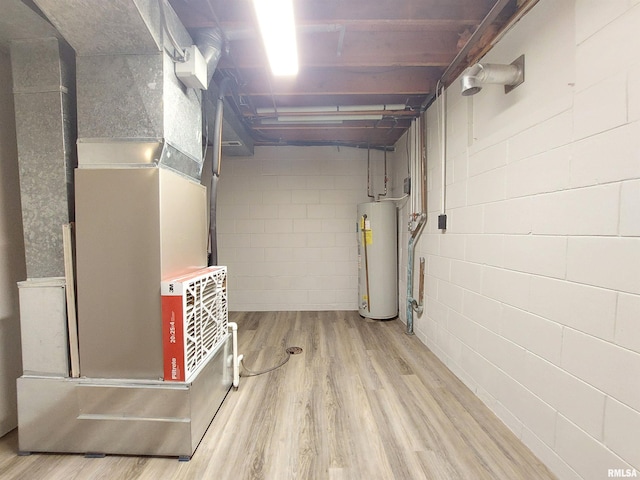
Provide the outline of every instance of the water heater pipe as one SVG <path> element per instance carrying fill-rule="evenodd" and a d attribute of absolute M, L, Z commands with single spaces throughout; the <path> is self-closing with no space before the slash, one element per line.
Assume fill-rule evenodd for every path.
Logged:
<path fill-rule="evenodd" d="M 370 151 L 370 147 L 368 144 L 367 149 L 367 195 L 370 199 L 375 197 L 371 192 L 371 168 Z"/>
<path fill-rule="evenodd" d="M 363 235 L 363 245 L 365 261 L 365 277 L 367 297 L 367 309 L 369 312 L 371 311 L 370 300 L 369 271 L 368 264 L 367 237 L 366 233 L 367 231 L 367 216 L 365 213 L 361 218 L 362 231 Z"/>
<path fill-rule="evenodd" d="M 417 223 L 409 222 L 410 237 L 408 243 L 407 274 L 407 308 L 406 312 L 407 318 L 406 332 L 409 336 L 414 334 L 413 327 L 413 313 L 414 309 L 413 286 L 413 267 L 416 242 L 420 236 L 426 222 L 427 216 L 426 193 L 425 143 L 421 119 L 419 118 L 415 120 L 414 127 L 417 131 L 418 135 L 414 136 L 417 137 L 416 148 L 412 150 L 414 155 L 419 155 L 418 170 L 418 176 L 420 185 L 421 199 L 421 213 L 412 213 L 415 220 L 417 217 Z M 424 272 L 424 266 L 421 271 Z M 413 172 L 414 176 L 417 172 Z M 421 309 L 418 313 L 420 315 Z"/>
<path fill-rule="evenodd" d="M 384 193 L 375 195 L 375 188 L 372 187 L 371 170 L 370 145 L 367 148 L 367 196 L 370 198 L 375 199 L 376 202 L 379 201 L 381 196 L 386 196 L 388 191 L 388 182 L 387 159 L 387 146 L 384 147 Z"/>
<path fill-rule="evenodd" d="M 424 257 L 420 258 L 419 283 L 419 300 L 413 299 L 412 302 L 412 306 L 413 310 L 415 310 L 418 315 L 422 315 L 424 306 L 423 304 L 424 300 L 424 281 L 425 261 Z"/>
<path fill-rule="evenodd" d="M 378 201 L 380 196 L 386 196 L 387 194 L 387 185 L 388 181 L 387 166 L 387 148 L 385 145 L 384 152 L 384 193 L 378 195 Z"/>
<path fill-rule="evenodd" d="M 438 119 L 441 147 L 440 151 L 441 153 L 441 215 L 446 216 L 446 179 L 447 133 L 447 115 L 446 92 L 444 85 L 441 86 L 439 107 L 438 112 Z"/>

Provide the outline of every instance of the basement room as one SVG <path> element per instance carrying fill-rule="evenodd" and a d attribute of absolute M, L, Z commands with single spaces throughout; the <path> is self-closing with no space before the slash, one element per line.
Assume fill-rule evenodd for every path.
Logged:
<path fill-rule="evenodd" d="M 639 0 L 4 0 L 0 9 L 0 479 L 112 479 L 595 480 L 640 477 L 640 34 Z"/>

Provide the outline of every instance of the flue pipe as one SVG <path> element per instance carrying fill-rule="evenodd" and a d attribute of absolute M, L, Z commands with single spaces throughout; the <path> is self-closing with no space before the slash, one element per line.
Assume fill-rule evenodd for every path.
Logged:
<path fill-rule="evenodd" d="M 476 64 L 466 69 L 461 78 L 462 96 L 470 96 L 479 92 L 484 84 L 496 84 L 512 86 L 522 82 L 523 76 L 523 68 L 514 64 L 509 65 L 476 63 Z"/>

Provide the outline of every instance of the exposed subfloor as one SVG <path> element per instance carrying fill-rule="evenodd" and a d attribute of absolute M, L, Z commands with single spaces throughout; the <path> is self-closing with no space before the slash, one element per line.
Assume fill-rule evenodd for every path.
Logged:
<path fill-rule="evenodd" d="M 356 312 L 260 312 L 230 314 L 230 320 L 239 324 L 239 348 L 249 369 L 258 370 L 275 365 L 286 356 L 285 349 L 291 346 L 301 346 L 304 352 L 293 356 L 283 367 L 261 376 L 241 378 L 239 390 L 230 392 L 191 460 L 184 463 L 170 458 L 110 456 L 90 460 L 80 455 L 35 454 L 25 457 L 17 457 L 17 431 L 0 438 L 0 479 L 83 479 L 104 478 L 133 479 L 423 479 L 550 479 L 555 478 L 512 432 L 417 339 L 404 334 L 404 325 L 398 320 L 382 322 L 362 319 Z"/>

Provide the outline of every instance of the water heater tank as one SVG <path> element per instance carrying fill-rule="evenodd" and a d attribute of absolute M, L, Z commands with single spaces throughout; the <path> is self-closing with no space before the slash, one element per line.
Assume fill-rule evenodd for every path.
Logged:
<path fill-rule="evenodd" d="M 392 202 L 382 202 L 359 203 L 358 208 L 358 273 L 359 313 L 364 317 L 375 319 L 388 319 L 395 318 L 398 313 L 397 231 L 396 208 Z"/>

